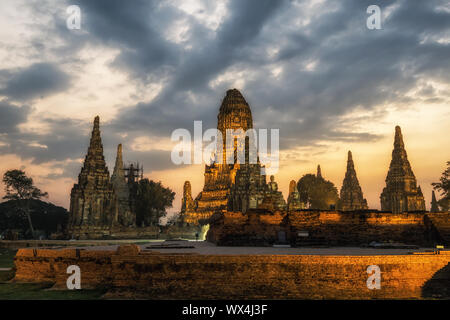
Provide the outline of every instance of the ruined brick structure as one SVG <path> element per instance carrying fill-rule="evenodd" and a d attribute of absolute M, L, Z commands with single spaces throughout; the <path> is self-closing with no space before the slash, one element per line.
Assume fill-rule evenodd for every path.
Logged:
<path fill-rule="evenodd" d="M 113 174 L 110 179 L 109 171 L 106 165 L 103 153 L 103 148 L 100 131 L 100 123 L 99 116 L 95 117 L 89 148 L 84 163 L 78 178 L 78 182 L 72 188 L 71 195 L 69 217 L 69 221 L 67 230 L 68 236 L 76 238 L 100 238 L 111 235 L 115 228 L 125 227 L 130 228 L 134 228 L 136 223 L 136 217 L 132 207 L 132 198 L 130 195 L 130 179 L 125 177 L 122 155 L 122 144 L 118 146 L 115 166 Z"/>
<path fill-rule="evenodd" d="M 381 210 L 396 213 L 412 211 L 425 211 L 425 201 L 420 186 L 417 186 L 417 182 L 408 159 L 403 140 L 402 132 L 400 127 L 396 125 L 395 132 L 394 148 L 392 152 L 392 158 L 386 180 L 386 185 L 380 197 L 381 203 Z"/>
<path fill-rule="evenodd" d="M 136 217 L 134 212 L 132 212 L 130 205 L 130 193 L 129 186 L 125 177 L 124 167 L 122 155 L 122 144 L 118 144 L 117 153 L 115 167 L 111 179 L 115 193 L 115 220 L 119 225 L 126 226 L 134 227 L 136 223 Z"/>
<path fill-rule="evenodd" d="M 181 207 L 181 212 L 192 211 L 194 208 L 194 201 L 192 197 L 192 193 L 190 181 L 185 181 L 183 188 L 183 195 Z"/>
<path fill-rule="evenodd" d="M 132 162 L 129 166 L 125 166 L 124 169 L 125 179 L 126 179 L 129 192 L 129 202 L 131 213 L 132 211 L 131 217 L 136 224 L 136 202 L 138 190 L 138 184 L 141 179 L 143 179 L 143 167 L 138 164 L 140 163 L 133 164 Z M 138 226 L 141 227 L 143 226 Z"/>
<path fill-rule="evenodd" d="M 298 210 L 306 208 L 306 204 L 302 203 L 300 199 L 300 195 L 297 188 L 297 184 L 295 180 L 291 180 L 289 186 L 289 194 L 287 202 L 287 210 L 290 211 Z"/>
<path fill-rule="evenodd" d="M 286 203 L 281 192 L 279 191 L 278 190 L 278 184 L 275 182 L 273 174 L 271 177 L 270 175 L 270 181 L 268 184 L 268 189 L 264 196 L 263 200 L 259 208 L 265 209 L 269 211 L 273 212 L 277 210 L 285 210 L 286 208 Z"/>
<path fill-rule="evenodd" d="M 317 178 L 323 178 L 321 171 L 320 163 L 317 167 L 317 172 L 316 174 Z"/>
<path fill-rule="evenodd" d="M 69 222 L 68 231 L 70 235 L 75 236 L 85 233 L 94 232 L 103 232 L 111 228 L 115 218 L 113 209 L 114 203 L 114 197 L 113 186 L 110 180 L 109 170 L 106 165 L 103 153 L 103 147 L 100 134 L 99 117 L 95 117 L 89 148 L 82 168 L 78 178 L 78 183 L 73 186 L 71 193 Z"/>
<path fill-rule="evenodd" d="M 229 209 L 245 212 L 251 208 L 257 208 L 263 202 L 264 194 L 267 190 L 266 181 L 266 176 L 260 174 L 261 170 L 261 166 L 258 164 L 242 164 L 239 169 L 235 168 L 236 173 L 235 178 L 235 182 L 232 186 L 230 193 L 230 198 Z"/>
<path fill-rule="evenodd" d="M 434 213 L 439 212 L 439 209 L 438 202 L 437 202 L 434 190 L 432 192 L 432 199 L 431 203 L 430 212 Z"/>
<path fill-rule="evenodd" d="M 250 139 L 245 139 L 245 146 L 239 145 L 239 140 L 234 137 L 235 141 L 227 146 L 227 130 L 240 130 L 244 133 L 249 129 L 253 129 L 253 122 L 250 107 L 240 92 L 236 88 L 227 91 L 219 110 L 217 128 L 222 133 L 223 141 L 223 152 L 215 155 L 214 160 L 210 165 L 205 165 L 204 182 L 204 188 L 195 199 L 193 207 L 183 207 L 181 214 L 186 223 L 196 224 L 202 219 L 207 219 L 215 213 L 230 209 L 245 212 L 250 208 L 255 208 L 262 203 L 267 187 L 266 176 L 261 174 L 261 166 L 258 158 L 257 163 L 250 163 L 249 152 L 252 148 Z M 238 163 L 237 158 L 239 150 L 244 150 L 245 162 Z M 227 155 L 235 156 L 232 164 L 227 160 Z M 183 203 L 191 203 L 189 198 L 186 194 Z M 221 164 L 216 158 L 220 156 L 224 157 Z"/>
<path fill-rule="evenodd" d="M 363 194 L 356 175 L 351 151 L 348 151 L 347 169 L 341 190 L 340 191 L 340 196 L 339 209 L 343 211 L 348 211 L 368 209 L 367 201 L 364 199 Z"/>
<path fill-rule="evenodd" d="M 374 241 L 380 243 L 388 243 L 392 242 L 427 247 L 433 247 L 438 244 L 446 246 L 450 244 L 450 213 L 428 213 L 422 212 L 400 213 L 383 212 L 372 210 L 346 212 L 338 211 L 308 210 L 300 210 L 288 212 L 280 210 L 272 211 L 261 209 L 251 209 L 245 214 L 238 212 L 225 212 L 212 219 L 207 237 L 208 241 L 224 246 L 270 246 L 277 242 L 279 232 L 284 231 L 287 236 L 287 241 L 293 246 L 323 245 L 328 246 L 356 246 L 367 245 Z"/>

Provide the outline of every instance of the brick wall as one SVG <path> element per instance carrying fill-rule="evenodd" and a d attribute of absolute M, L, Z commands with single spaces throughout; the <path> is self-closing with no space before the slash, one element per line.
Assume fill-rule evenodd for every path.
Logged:
<path fill-rule="evenodd" d="M 438 243 L 450 245 L 450 213 L 431 214 L 423 212 L 393 214 L 389 212 L 366 211 L 352 212 L 303 210 L 285 213 L 279 211 L 272 213 L 264 212 L 260 211 L 249 211 L 246 215 L 234 212 L 225 212 L 221 218 L 213 219 L 206 239 L 219 245 L 270 245 L 276 242 L 279 231 L 285 231 L 288 236 L 288 240 L 293 244 L 297 242 L 298 231 L 308 231 L 310 239 L 319 239 L 328 245 L 356 245 L 367 244 L 373 241 L 382 242 L 390 241 L 425 246 L 433 246 Z"/>
<path fill-rule="evenodd" d="M 155 252 L 141 252 L 132 246 L 123 246 L 117 251 L 92 251 L 71 249 L 61 250 L 46 250 L 20 249 L 15 259 L 16 271 L 15 281 L 30 282 L 50 281 L 56 283 L 56 287 L 65 288 L 67 276 L 66 270 L 69 265 L 76 264 L 81 268 L 81 288 L 89 288 L 103 286 L 109 288 L 110 296 L 124 295 L 128 297 L 141 297 L 153 299 L 370 299 L 409 299 L 450 297 L 450 254 L 430 255 L 335 256 L 277 255 L 209 255 L 187 254 L 159 254 Z M 366 270 L 369 265 L 378 265 L 381 270 L 381 290 L 368 290 L 366 283 L 368 276 Z"/>
<path fill-rule="evenodd" d="M 423 245 L 426 241 L 425 235 L 426 229 L 423 221 L 424 213 L 409 213 L 395 214 L 383 212 L 311 212 L 297 211 L 289 214 L 289 221 L 293 237 L 297 231 L 302 230 L 309 231 L 311 236 L 321 237 L 327 240 L 330 244 L 345 245 L 357 245 L 370 243 L 372 241 L 384 242 L 388 241 L 401 242 L 411 244 Z"/>

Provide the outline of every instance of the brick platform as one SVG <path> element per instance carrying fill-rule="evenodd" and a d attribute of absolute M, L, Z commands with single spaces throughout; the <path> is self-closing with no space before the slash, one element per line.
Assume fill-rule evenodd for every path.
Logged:
<path fill-rule="evenodd" d="M 450 298 L 450 255 L 447 251 L 440 254 L 363 255 L 352 256 L 338 255 L 308 255 L 286 254 L 273 255 L 233 254 L 164 253 L 153 251 L 144 251 L 136 245 L 125 245 L 116 250 L 94 250 L 72 249 L 55 250 L 45 249 L 20 249 L 15 259 L 16 272 L 15 281 L 24 282 L 54 282 L 57 288 L 65 289 L 67 277 L 66 270 L 69 265 L 78 265 L 81 270 L 81 288 L 105 287 L 109 289 L 108 297 L 116 297 L 162 299 L 399 299 Z M 381 290 L 368 290 L 366 283 L 368 276 L 366 270 L 369 265 L 378 265 L 381 270 Z"/>

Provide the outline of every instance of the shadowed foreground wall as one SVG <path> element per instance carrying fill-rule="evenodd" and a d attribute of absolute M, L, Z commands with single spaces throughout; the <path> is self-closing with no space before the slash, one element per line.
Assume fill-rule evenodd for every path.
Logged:
<path fill-rule="evenodd" d="M 55 282 L 55 287 L 66 288 L 67 266 L 75 264 L 81 268 L 81 288 L 108 287 L 110 296 L 139 297 L 154 299 L 370 299 L 417 299 L 425 297 L 449 298 L 450 278 L 449 264 L 450 254 L 430 255 L 344 256 L 269 255 L 210 255 L 188 254 L 160 254 L 156 252 L 141 252 L 137 246 L 129 245 L 119 247 L 118 251 L 96 251 L 73 249 L 58 250 L 34 249 L 20 249 L 15 259 L 16 271 L 15 281 L 24 282 Z M 381 290 L 368 290 L 366 283 L 368 276 L 366 270 L 369 265 L 378 265 L 381 270 Z"/>

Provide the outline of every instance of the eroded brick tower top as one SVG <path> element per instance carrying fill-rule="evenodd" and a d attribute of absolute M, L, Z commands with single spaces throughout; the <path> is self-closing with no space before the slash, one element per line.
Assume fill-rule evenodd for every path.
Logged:
<path fill-rule="evenodd" d="M 225 135 L 225 129 L 241 129 L 244 131 L 253 128 L 252 116 L 251 111 L 249 105 L 239 90 L 235 89 L 231 89 L 227 91 L 226 95 L 223 100 L 219 111 L 218 118 L 218 129 L 221 130 L 223 135 Z"/>

